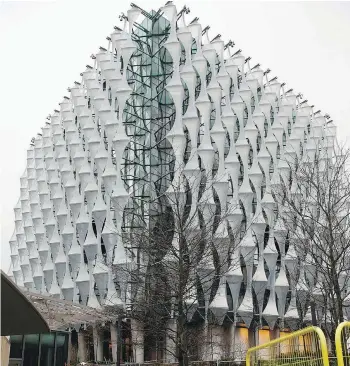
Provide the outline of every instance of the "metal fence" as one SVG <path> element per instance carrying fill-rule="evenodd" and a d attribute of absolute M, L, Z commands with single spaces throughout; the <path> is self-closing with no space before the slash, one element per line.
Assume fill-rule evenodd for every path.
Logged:
<path fill-rule="evenodd" d="M 258 346 L 248 349 L 246 356 L 246 366 L 278 366 L 283 365 L 304 366 L 329 366 L 328 352 L 326 339 L 321 329 L 317 327 L 310 327 L 291 333 L 289 335 L 279 338 Z"/>
<path fill-rule="evenodd" d="M 335 335 L 336 357 L 337 355 L 338 366 L 350 366 L 350 323 L 349 321 L 345 321 L 338 325 Z"/>
<path fill-rule="evenodd" d="M 241 366 L 245 365 L 245 360 L 227 361 L 218 360 L 212 361 L 213 360 L 208 361 L 204 360 L 202 361 L 190 361 L 189 364 L 191 366 Z M 159 361 L 147 361 L 149 362 L 139 363 L 123 363 L 119 366 L 178 366 L 178 363 L 170 363 Z M 116 366 L 116 363 L 105 362 L 105 363 L 102 362 L 98 363 L 94 363 L 86 362 L 88 363 L 84 363 L 84 365 L 89 366 Z M 78 364 L 78 366 L 82 365 L 83 364 Z"/>

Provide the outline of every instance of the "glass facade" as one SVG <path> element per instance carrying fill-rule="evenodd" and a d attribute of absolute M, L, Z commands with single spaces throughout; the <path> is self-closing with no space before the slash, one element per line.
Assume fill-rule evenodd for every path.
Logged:
<path fill-rule="evenodd" d="M 21 366 L 66 366 L 68 363 L 68 351 L 69 333 L 63 332 L 52 332 L 50 333 L 36 334 L 12 336 L 10 338 L 11 345 L 10 354 L 10 360 L 22 360 Z"/>
<path fill-rule="evenodd" d="M 124 218 L 124 230 L 154 226 L 152 219 L 156 221 L 159 214 L 163 214 L 167 204 L 164 200 L 164 194 L 173 179 L 172 175 L 175 159 L 171 144 L 166 138 L 174 123 L 175 117 L 175 110 L 173 100 L 165 87 L 170 81 L 173 70 L 172 58 L 166 48 L 162 47 L 167 39 L 169 32 L 169 22 L 158 13 L 152 11 L 144 20 L 133 33 L 133 41 L 137 44 L 138 48 L 131 58 L 127 71 L 129 83 L 134 84 L 132 97 L 127 100 L 125 111 L 119 111 L 119 118 L 125 119 L 126 132 L 131 141 L 124 153 L 122 167 L 122 177 L 126 188 L 132 198 L 128 203 Z"/>

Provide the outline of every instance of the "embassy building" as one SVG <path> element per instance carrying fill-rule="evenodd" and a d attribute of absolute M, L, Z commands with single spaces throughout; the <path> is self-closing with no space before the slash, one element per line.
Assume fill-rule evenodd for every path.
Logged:
<path fill-rule="evenodd" d="M 188 9 L 177 10 L 175 5 L 170 1 L 158 11 L 148 12 L 133 4 L 125 15 L 119 16 L 124 23 L 123 29 L 115 27 L 105 48 L 101 47 L 81 75 L 81 79 L 69 88 L 70 95 L 64 98 L 32 141 L 28 150 L 26 168 L 20 179 L 20 197 L 15 208 L 15 230 L 10 242 L 13 280 L 28 291 L 98 309 L 130 308 L 129 297 L 132 285 L 128 276 L 118 275 L 118 267 L 132 261 L 131 250 L 120 233 L 132 233 L 155 216 L 163 213 L 161 204 L 153 205 L 157 198 L 171 195 L 171 188 L 181 180 L 189 187 L 191 213 L 202 210 L 215 199 L 222 207 L 236 207 L 221 223 L 214 234 L 224 242 L 241 225 L 247 228 L 232 255 L 242 264 L 226 271 L 205 305 L 217 322 L 212 334 L 217 341 L 209 358 L 215 360 L 227 355 L 242 358 L 247 347 L 256 341 L 256 331 L 260 343 L 290 329 L 295 322 L 309 319 L 310 311 L 298 312 L 297 298 L 306 289 L 288 276 L 299 260 L 293 247 L 287 243 L 287 231 L 279 214 L 277 202 L 270 192 L 275 182 L 290 175 L 290 167 L 284 158 L 286 153 L 298 157 L 302 151 L 307 152 L 311 142 L 322 134 L 323 149 L 332 149 L 336 128 L 291 90 L 257 65 L 253 65 L 231 41 L 225 43 L 219 35 L 210 41 L 208 27 L 203 28 L 197 18 L 188 22 Z M 133 321 L 116 319 L 91 328 L 92 343 L 86 340 L 89 329 L 83 323 L 71 324 L 70 330 L 74 332 L 80 361 L 111 359 L 116 362 L 118 325 Z M 118 333 L 123 339 L 122 361 L 141 363 L 155 358 L 175 362 L 173 355 L 144 348 L 142 341 L 133 345 L 133 339 L 143 337 L 142 327 L 124 329 Z M 217 179 L 206 181 L 207 201 L 199 205 L 199 193 L 193 179 L 209 172 Z M 260 330 L 252 330 L 252 324 L 258 317 Z M 201 225 L 209 225 L 204 218 Z"/>

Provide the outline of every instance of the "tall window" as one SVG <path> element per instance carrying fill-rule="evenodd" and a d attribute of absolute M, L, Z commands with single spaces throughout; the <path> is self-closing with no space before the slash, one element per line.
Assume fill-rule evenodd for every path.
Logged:
<path fill-rule="evenodd" d="M 54 365 L 55 344 L 55 333 L 49 333 L 47 334 L 41 334 L 41 343 L 40 362 L 40 366 L 45 366 Z"/>
<path fill-rule="evenodd" d="M 11 336 L 10 339 L 11 344 L 10 353 L 10 359 L 22 359 L 22 366 L 63 366 L 67 365 L 68 359 L 68 345 L 69 337 L 68 333 L 62 332 L 51 332 L 51 333 Z"/>

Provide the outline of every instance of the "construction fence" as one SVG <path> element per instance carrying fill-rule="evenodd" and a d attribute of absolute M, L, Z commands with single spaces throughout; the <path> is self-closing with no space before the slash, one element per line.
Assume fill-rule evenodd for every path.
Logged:
<path fill-rule="evenodd" d="M 312 326 L 289 334 L 285 336 L 255 347 L 248 349 L 246 356 L 246 366 L 326 366 L 350 366 L 350 322 L 343 322 L 337 328 L 335 338 L 336 357 L 329 357 L 328 349 L 329 345 L 323 332 L 320 328 Z"/>
<path fill-rule="evenodd" d="M 336 354 L 337 359 L 338 363 L 338 366 L 350 366 L 350 322 L 342 322 L 337 328 L 335 336 Z"/>

